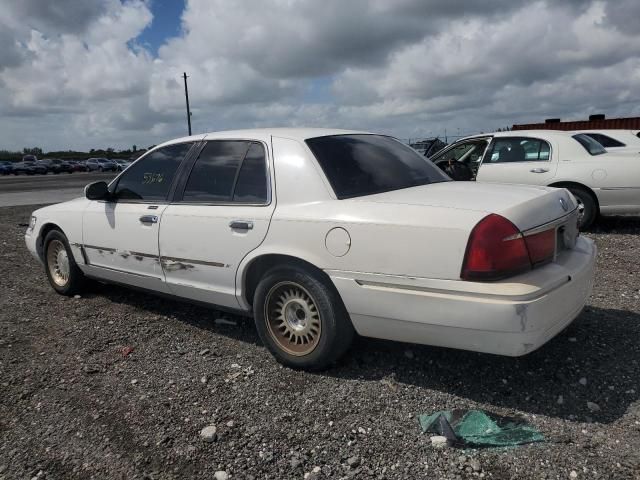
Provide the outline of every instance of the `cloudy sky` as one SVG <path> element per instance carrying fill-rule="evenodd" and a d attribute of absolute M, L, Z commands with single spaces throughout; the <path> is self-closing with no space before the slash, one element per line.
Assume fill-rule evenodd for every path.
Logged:
<path fill-rule="evenodd" d="M 640 0 L 593 1 L 451 0 L 198 0 L 3 0 L 0 4 L 0 149 L 19 149 L 28 146 L 56 149 L 145 146 L 186 134 L 182 72 L 188 72 L 194 132 L 265 126 L 321 126 L 363 129 L 389 133 L 402 138 L 487 131 L 519 122 L 538 121 L 547 118 L 580 119 L 601 111 L 609 116 L 639 116 L 640 108 Z"/>

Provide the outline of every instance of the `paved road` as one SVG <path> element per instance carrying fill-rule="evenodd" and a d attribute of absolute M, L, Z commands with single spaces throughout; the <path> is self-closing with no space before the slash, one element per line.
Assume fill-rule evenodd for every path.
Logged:
<path fill-rule="evenodd" d="M 114 177 L 115 173 L 88 173 L 81 172 L 72 174 L 24 176 L 0 176 L 0 206 L 8 206 L 38 204 L 56 203 L 72 199 L 83 195 L 83 189 L 87 184 L 101 180 L 108 181 Z"/>

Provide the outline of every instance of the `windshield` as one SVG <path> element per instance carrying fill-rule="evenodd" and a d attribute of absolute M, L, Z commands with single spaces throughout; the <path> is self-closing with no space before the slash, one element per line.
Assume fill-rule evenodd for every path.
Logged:
<path fill-rule="evenodd" d="M 449 181 L 449 177 L 433 164 L 409 147 L 390 137 L 376 135 L 357 134 L 353 135 L 337 135 L 312 138 L 305 141 L 318 161 L 329 181 L 338 199 L 350 198 L 434 183 Z"/>
<path fill-rule="evenodd" d="M 590 155 L 597 155 L 606 153 L 605 149 L 600 143 L 589 136 L 584 134 L 577 134 L 572 137 L 581 144 Z"/>

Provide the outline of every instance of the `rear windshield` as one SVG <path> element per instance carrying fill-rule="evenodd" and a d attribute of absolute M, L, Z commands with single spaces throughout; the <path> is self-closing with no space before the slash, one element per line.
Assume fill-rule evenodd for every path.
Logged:
<path fill-rule="evenodd" d="M 608 148 L 625 147 L 625 144 L 615 139 L 603 134 L 595 133 L 586 133 L 584 134 L 592 138 L 602 145 L 603 147 Z"/>
<path fill-rule="evenodd" d="M 587 135 L 583 134 L 577 134 L 572 137 L 581 144 L 590 155 L 597 155 L 606 153 L 605 148 L 598 142 L 592 138 Z"/>
<path fill-rule="evenodd" d="M 375 135 L 357 134 L 355 135 L 340 135 L 319 137 L 306 140 L 307 144 L 318 161 L 329 181 L 338 199 L 350 198 L 434 183 L 442 182 L 451 180 L 439 168 L 409 147 L 390 137 Z"/>

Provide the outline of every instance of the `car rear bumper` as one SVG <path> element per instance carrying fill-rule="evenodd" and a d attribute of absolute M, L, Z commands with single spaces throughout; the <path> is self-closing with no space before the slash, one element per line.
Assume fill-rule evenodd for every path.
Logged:
<path fill-rule="evenodd" d="M 520 356 L 534 351 L 559 333 L 579 315 L 591 292 L 595 267 L 596 247 L 591 240 L 580 237 L 574 249 L 560 254 L 555 262 L 507 280 L 486 283 L 446 280 L 438 280 L 336 271 L 327 271 L 342 297 L 357 332 L 364 336 L 511 356 Z"/>

